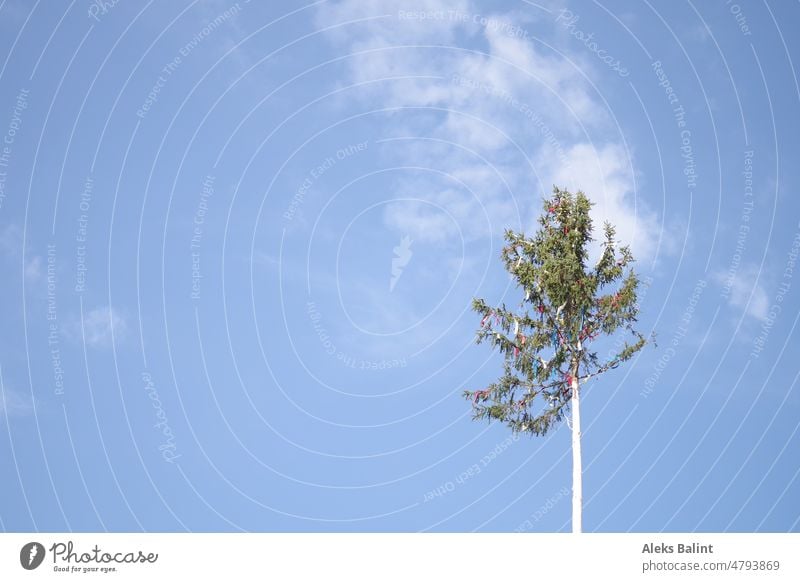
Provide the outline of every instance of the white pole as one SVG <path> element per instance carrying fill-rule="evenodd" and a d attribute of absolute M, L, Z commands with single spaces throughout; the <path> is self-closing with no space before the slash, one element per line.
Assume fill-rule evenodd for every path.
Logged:
<path fill-rule="evenodd" d="M 576 373 L 572 380 L 572 441 L 573 475 L 572 516 L 572 533 L 582 533 L 582 476 L 581 443 L 580 401 L 579 384 Z"/>

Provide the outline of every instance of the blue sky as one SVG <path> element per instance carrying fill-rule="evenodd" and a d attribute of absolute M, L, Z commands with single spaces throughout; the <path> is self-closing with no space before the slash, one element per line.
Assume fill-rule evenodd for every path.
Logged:
<path fill-rule="evenodd" d="M 800 401 L 797 322 L 800 315 L 800 204 L 797 198 L 800 88 L 794 66 L 800 57 L 791 25 L 800 15 L 798 3 L 688 3 L 348 0 L 304 4 L 206 1 L 157 3 L 5 2 L 0 5 L 0 263 L 3 269 L 0 436 L 0 528 L 7 531 L 568 531 L 570 516 L 570 434 L 565 425 L 544 438 L 512 438 L 503 426 L 474 423 L 461 391 L 483 387 L 500 374 L 500 356 L 473 342 L 478 320 L 468 307 L 474 296 L 515 305 L 521 297 L 498 260 L 504 228 L 533 232 L 543 196 L 555 185 L 588 193 L 596 224 L 609 219 L 637 257 L 637 271 L 650 285 L 641 293 L 641 330 L 657 332 L 658 344 L 583 390 L 585 531 L 797 531 L 800 527 Z M 613 338 L 596 346 L 601 355 L 613 349 Z"/>

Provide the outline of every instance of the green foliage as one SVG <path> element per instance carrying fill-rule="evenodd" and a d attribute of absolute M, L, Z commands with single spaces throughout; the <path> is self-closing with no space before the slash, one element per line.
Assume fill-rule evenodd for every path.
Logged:
<path fill-rule="evenodd" d="M 563 418 L 572 397 L 572 379 L 577 378 L 579 384 L 609 370 L 630 359 L 648 342 L 634 327 L 638 315 L 637 292 L 640 282 L 630 265 L 634 260 L 628 246 L 618 246 L 613 225 L 605 224 L 601 256 L 595 266 L 587 266 L 589 244 L 592 240 L 591 202 L 580 190 L 575 194 L 554 187 L 553 197 L 545 200 L 538 230 L 532 239 L 508 229 L 505 233 L 506 244 L 501 253 L 505 267 L 515 279 L 524 296 L 519 312 L 513 312 L 504 305 L 492 307 L 482 299 L 474 299 L 472 307 L 482 318 L 476 339 L 477 343 L 487 342 L 504 355 L 503 376 L 483 390 L 465 391 L 464 396 L 472 400 L 475 419 L 497 420 L 506 424 L 514 431 L 542 435 Z M 598 336 L 615 334 L 618 330 L 632 335 L 615 357 L 603 362 L 590 347 Z"/>

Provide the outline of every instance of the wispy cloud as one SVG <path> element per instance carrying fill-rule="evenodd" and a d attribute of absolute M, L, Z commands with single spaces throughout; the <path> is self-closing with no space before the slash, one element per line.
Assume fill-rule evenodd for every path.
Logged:
<path fill-rule="evenodd" d="M 65 327 L 64 334 L 71 340 L 77 343 L 85 342 L 87 346 L 94 348 L 109 348 L 112 344 L 112 339 L 118 343 L 126 338 L 128 331 L 128 324 L 126 318 L 116 309 L 110 306 L 99 306 L 85 313 L 83 320 L 74 321 Z"/>
<path fill-rule="evenodd" d="M 35 256 L 28 261 L 27 260 L 24 271 L 25 277 L 31 280 L 38 280 L 41 276 L 42 271 L 41 268 L 42 261 L 40 256 Z"/>
<path fill-rule="evenodd" d="M 26 416 L 33 412 L 34 406 L 31 397 L 22 394 L 3 385 L 0 395 L 0 420 L 9 417 L 15 417 Z"/>
<path fill-rule="evenodd" d="M 106 347 L 110 345 L 112 340 L 112 334 L 117 340 L 121 339 L 126 335 L 128 326 L 126 321 L 117 310 L 109 306 L 104 306 L 93 309 L 85 315 L 83 326 L 86 343 L 93 347 Z"/>
<path fill-rule="evenodd" d="M 252 255 L 252 263 L 257 266 L 263 268 L 273 269 L 276 267 L 280 266 L 280 260 L 274 255 L 265 251 L 256 249 Z"/>
<path fill-rule="evenodd" d="M 23 271 L 27 280 L 32 281 L 38 280 L 41 276 L 41 257 L 32 253 L 29 247 L 26 247 L 23 238 L 23 232 L 21 228 L 14 224 L 9 224 L 0 233 L 0 254 L 4 255 L 7 260 L 20 263 L 24 259 Z"/>
<path fill-rule="evenodd" d="M 401 235 L 408 233 L 419 242 L 444 242 L 460 237 L 469 240 L 499 234 L 506 227 L 529 223 L 539 208 L 539 198 L 531 190 L 547 195 L 553 184 L 586 192 L 596 203 L 594 215 L 600 221 L 613 218 L 620 240 L 632 246 L 637 258 L 648 259 L 654 254 L 660 226 L 656 214 L 635 198 L 632 155 L 615 135 L 600 97 L 596 97 L 585 71 L 572 64 L 585 62 L 579 55 L 559 54 L 537 48 L 512 14 L 479 14 L 470 2 L 461 0 L 443 10 L 439 2 L 428 0 L 416 3 L 412 12 L 406 2 L 346 0 L 322 5 L 318 13 L 318 26 L 362 20 L 335 28 L 327 33 L 332 43 L 351 54 L 341 84 L 379 81 L 360 86 L 355 98 L 375 107 L 417 108 L 386 117 L 384 131 L 389 140 L 385 143 L 384 154 L 395 162 L 437 170 L 417 173 L 415 179 L 398 179 L 393 188 L 396 198 L 415 198 L 420 201 L 392 203 L 383 214 L 386 226 Z M 479 42 L 480 50 L 457 49 L 459 37 L 469 37 Z M 346 94 L 340 106 L 352 105 L 352 94 Z M 424 20 L 412 14 L 429 14 Z"/>
<path fill-rule="evenodd" d="M 644 205 L 633 198 L 633 180 L 630 158 L 619 144 L 609 143 L 599 146 L 579 142 L 566 151 L 568 165 L 559 165 L 554 159 L 549 162 L 553 182 L 574 191 L 581 189 L 590 196 L 595 204 L 592 214 L 597 229 L 606 220 L 615 225 L 618 238 L 631 246 L 638 259 L 652 258 L 656 249 L 656 237 L 660 228 L 657 216 Z"/>
<path fill-rule="evenodd" d="M 718 272 L 711 276 L 713 280 L 723 286 L 724 297 L 726 297 L 729 305 L 750 317 L 760 321 L 766 320 L 770 304 L 768 295 L 764 288 L 758 281 L 758 266 L 754 264 L 743 264 L 734 272 Z"/>

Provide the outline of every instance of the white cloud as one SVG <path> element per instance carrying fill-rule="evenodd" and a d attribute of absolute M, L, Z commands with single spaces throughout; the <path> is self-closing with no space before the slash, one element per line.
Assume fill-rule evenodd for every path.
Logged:
<path fill-rule="evenodd" d="M 23 232 L 21 228 L 14 224 L 9 224 L 0 234 L 0 252 L 8 259 L 12 261 L 18 262 L 23 260 L 23 250 L 26 250 L 25 264 L 23 269 L 25 277 L 30 281 L 38 280 L 41 276 L 41 257 L 34 255 L 25 247 L 23 239 Z"/>
<path fill-rule="evenodd" d="M 109 347 L 112 343 L 112 337 L 117 343 L 126 336 L 128 327 L 126 320 L 118 311 L 109 306 L 102 306 L 94 309 L 85 314 L 83 322 L 79 324 L 79 328 L 76 335 L 79 341 L 82 336 L 88 346 L 98 348 Z"/>
<path fill-rule="evenodd" d="M 405 147 L 394 141 L 384 147 L 388 163 L 400 162 L 438 170 L 411 181 L 399 181 L 394 185 L 396 198 L 421 198 L 421 203 L 389 206 L 384 216 L 386 225 L 401 234 L 410 233 L 416 240 L 437 242 L 462 236 L 466 241 L 501 233 L 503 228 L 532 223 L 533 215 L 540 210 L 540 194 L 549 195 L 552 184 L 584 192 L 596 203 L 593 214 L 598 230 L 606 218 L 616 225 L 618 238 L 631 247 L 639 261 L 653 257 L 660 227 L 656 214 L 635 196 L 631 156 L 616 133 L 600 98 L 583 72 L 580 53 L 560 55 L 533 44 L 525 34 L 511 34 L 519 20 L 509 15 L 481 13 L 491 24 L 482 27 L 471 18 L 476 12 L 468 1 L 460 1 L 443 11 L 439 0 L 425 0 L 414 4 L 414 11 L 434 14 L 430 19 L 400 18 L 400 11 L 410 11 L 406 1 L 346 0 L 323 5 L 318 13 L 318 26 L 384 15 L 380 18 L 338 27 L 328 35 L 342 54 L 379 48 L 348 58 L 342 85 L 384 79 L 341 95 L 341 106 L 352 106 L 354 98 L 371 107 L 430 107 L 436 110 L 413 110 L 386 117 L 385 132 L 391 136 L 420 136 Z M 476 50 L 463 50 L 465 37 Z M 448 17 L 455 12 L 466 14 L 467 18 Z M 412 76 L 403 80 L 385 80 L 397 76 Z M 451 213 L 455 224 L 437 207 Z M 437 45 L 441 48 L 419 48 L 419 45 Z"/>
<path fill-rule="evenodd" d="M 265 267 L 272 268 L 280 265 L 280 261 L 277 257 L 270 253 L 260 250 L 256 249 L 252 255 L 252 263 L 257 266 L 261 267 Z"/>
<path fill-rule="evenodd" d="M 723 286 L 723 296 L 727 295 L 728 304 L 742 311 L 747 315 L 760 321 L 766 320 L 770 304 L 768 295 L 763 286 L 758 283 L 758 266 L 753 264 L 743 264 L 733 271 L 715 273 L 711 278 Z"/>
<path fill-rule="evenodd" d="M 41 257 L 35 256 L 26 262 L 25 269 L 25 277 L 31 280 L 38 280 L 41 276 Z"/>
<path fill-rule="evenodd" d="M 404 0 L 343 0 L 326 2 L 319 6 L 314 23 L 320 28 L 333 27 L 326 33 L 338 43 L 351 44 L 363 47 L 388 46 L 405 44 L 424 43 L 438 44 L 454 42 L 460 20 L 450 17 L 456 13 L 465 14 L 470 13 L 470 0 L 451 0 L 444 9 L 441 0 L 417 0 L 412 4 Z M 343 24 L 358 20 L 365 22 L 357 24 Z M 473 25 L 473 31 L 478 29 Z"/>
<path fill-rule="evenodd" d="M 425 242 L 439 243 L 457 234 L 458 230 L 457 226 L 451 218 L 443 211 L 424 202 L 416 200 L 404 200 L 393 202 L 385 206 L 384 220 L 387 225 L 399 232 L 408 233 L 413 239 Z"/>
<path fill-rule="evenodd" d="M 603 222 L 608 221 L 615 226 L 618 240 L 630 246 L 636 258 L 640 260 L 652 257 L 655 251 L 656 237 L 660 227 L 657 216 L 639 201 L 635 200 L 630 157 L 620 145 L 611 143 L 596 146 L 586 143 L 580 143 L 566 150 L 567 166 L 551 158 L 544 164 L 549 168 L 552 182 L 573 192 L 583 190 L 595 204 L 592 211 L 596 242 L 600 243 Z"/>
<path fill-rule="evenodd" d="M 7 256 L 14 256 L 20 253 L 22 249 L 22 230 L 17 226 L 13 224 L 9 224 L 0 234 L 0 250 Z"/>
<path fill-rule="evenodd" d="M 491 59 L 484 62 L 487 78 L 496 84 L 507 90 L 528 88 L 532 83 L 536 87 L 537 108 L 546 105 L 548 110 L 559 112 L 559 116 L 566 116 L 568 124 L 579 122 L 583 124 L 593 125 L 606 122 L 607 118 L 603 109 L 591 99 L 590 86 L 579 70 L 562 57 L 545 55 L 534 48 L 533 44 L 526 39 L 505 34 L 502 27 L 493 27 L 485 29 L 485 35 L 489 43 Z M 516 67 L 498 66 L 497 59 L 510 63 Z M 499 18 L 508 27 L 512 27 L 515 23 Z"/>
<path fill-rule="evenodd" d="M 24 416 L 30 414 L 34 408 L 32 399 L 28 396 L 23 395 L 4 386 L 0 396 L 0 418 L 19 416 Z"/>

